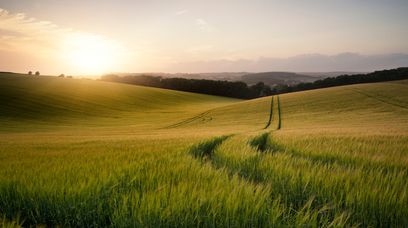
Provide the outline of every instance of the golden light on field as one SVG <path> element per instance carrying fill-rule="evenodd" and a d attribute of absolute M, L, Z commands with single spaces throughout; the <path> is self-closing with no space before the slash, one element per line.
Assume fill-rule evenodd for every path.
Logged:
<path fill-rule="evenodd" d="M 64 45 L 64 56 L 70 63 L 74 67 L 80 72 L 84 74 L 99 74 L 108 72 L 114 70 L 118 65 L 121 59 L 120 56 L 120 46 L 112 41 L 99 36 L 84 34 L 75 34 L 66 38 Z"/>

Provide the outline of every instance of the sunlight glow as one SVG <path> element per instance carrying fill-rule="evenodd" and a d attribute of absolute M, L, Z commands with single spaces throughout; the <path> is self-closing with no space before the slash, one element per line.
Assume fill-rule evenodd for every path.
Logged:
<path fill-rule="evenodd" d="M 121 59 L 120 56 L 121 50 L 120 45 L 112 41 L 99 36 L 87 34 L 74 34 L 67 37 L 64 43 L 64 55 L 71 64 L 79 71 L 84 74 L 98 74 L 105 73 L 116 70 Z"/>

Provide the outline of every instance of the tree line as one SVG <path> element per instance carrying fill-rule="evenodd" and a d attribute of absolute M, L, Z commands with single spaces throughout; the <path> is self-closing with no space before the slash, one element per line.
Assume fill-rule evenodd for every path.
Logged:
<path fill-rule="evenodd" d="M 108 81 L 125 83 L 146 86 L 191 92 L 236 98 L 249 99 L 270 95 L 272 91 L 270 87 L 261 82 L 254 85 L 250 86 L 243 82 L 223 81 L 216 80 L 198 79 L 174 78 L 165 78 L 158 76 L 141 75 L 139 76 L 125 76 L 121 77 L 116 75 L 110 74 L 101 77 L 101 80 Z"/>
<path fill-rule="evenodd" d="M 312 82 L 306 83 L 301 83 L 294 85 L 277 85 L 272 88 L 262 82 L 258 82 L 257 84 L 248 86 L 246 83 L 239 81 L 225 81 L 201 79 L 171 78 L 165 78 L 158 76 L 141 75 L 135 76 L 118 76 L 113 74 L 101 76 L 101 80 L 139 85 L 169 89 L 213 95 L 221 96 L 244 99 L 249 99 L 285 93 L 307 90 L 354 84 L 363 83 L 388 81 L 397 80 L 408 79 L 408 68 L 397 68 L 397 69 L 378 71 L 366 74 L 348 75 L 343 75 L 335 77 L 330 77 Z"/>

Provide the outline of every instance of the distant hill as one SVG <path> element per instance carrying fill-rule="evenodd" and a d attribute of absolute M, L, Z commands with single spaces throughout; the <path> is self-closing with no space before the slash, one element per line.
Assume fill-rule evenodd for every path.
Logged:
<path fill-rule="evenodd" d="M 247 72 L 223 72 L 201 73 L 173 73 L 153 72 L 145 72 L 141 73 L 112 73 L 118 76 L 124 77 L 127 76 L 143 76 L 147 75 L 152 76 L 157 76 L 165 78 L 176 78 L 197 79 L 217 80 L 236 81 L 240 80 L 241 76 L 246 75 L 251 73 Z"/>
<path fill-rule="evenodd" d="M 50 123 L 65 121 L 67 123 L 86 122 L 90 119 L 98 119 L 102 122 L 95 121 L 99 124 L 134 124 L 140 122 L 139 118 L 146 118 L 145 113 L 151 116 L 157 113 L 164 112 L 169 116 L 176 118 L 186 109 L 195 111 L 199 112 L 203 110 L 202 106 L 207 104 L 210 108 L 238 101 L 233 99 L 186 92 L 123 84 L 81 79 L 71 79 L 48 76 L 31 76 L 14 73 L 0 73 L 0 126 L 9 125 L 12 129 L 15 122 L 9 122 L 13 120 L 22 123 L 26 120 L 35 120 Z"/>
<path fill-rule="evenodd" d="M 298 72 L 273 71 L 269 72 L 260 72 L 256 73 L 252 72 L 222 72 L 200 73 L 171 73 L 155 72 L 133 73 L 114 73 L 115 75 L 123 77 L 128 76 L 151 76 L 167 78 L 174 78 L 197 79 L 215 80 L 226 81 L 240 81 L 244 82 L 249 85 L 253 85 L 259 82 L 262 82 L 269 86 L 273 87 L 277 85 L 294 85 L 302 83 L 315 82 L 313 81 L 319 80 L 330 77 L 336 77 L 342 75 L 349 75 L 366 74 L 370 72 L 335 71 L 333 72 Z"/>
<path fill-rule="evenodd" d="M 378 71 L 366 74 L 341 75 L 334 77 L 316 77 L 287 72 L 269 72 L 248 74 L 241 76 L 236 76 L 230 80 L 223 80 L 188 78 L 179 78 L 145 75 L 137 75 L 119 76 L 113 74 L 102 76 L 100 80 L 161 88 L 190 92 L 200 93 L 219 96 L 223 96 L 244 99 L 248 99 L 284 93 L 329 87 L 353 84 L 399 80 L 408 79 L 408 68 L 399 68 L 397 69 Z"/>
<path fill-rule="evenodd" d="M 241 76 L 240 80 L 248 84 L 255 84 L 259 82 L 262 82 L 268 85 L 273 86 L 280 84 L 281 85 L 293 85 L 306 82 L 312 82 L 323 78 L 324 77 L 306 75 L 302 74 L 295 73 L 289 72 L 264 72 L 260 73 L 254 73 L 248 74 Z"/>
<path fill-rule="evenodd" d="M 408 67 L 403 67 L 401 68 L 378 71 L 366 74 L 342 75 L 334 77 L 328 77 L 311 82 L 303 82 L 298 84 L 292 85 L 281 85 L 277 86 L 272 90 L 272 94 L 278 94 L 290 92 L 300 91 L 338 86 L 365 83 L 382 82 L 408 79 Z"/>
<path fill-rule="evenodd" d="M 364 74 L 371 73 L 369 72 L 363 72 L 345 71 L 334 71 L 332 72 L 299 72 L 297 73 L 309 76 L 325 78 L 328 77 L 336 77 L 342 75 L 349 75 Z"/>
<path fill-rule="evenodd" d="M 311 73 L 310 75 L 301 73 L 285 72 L 263 72 L 259 73 L 243 72 L 215 72 L 213 73 L 148 73 L 117 73 L 114 75 L 123 76 L 143 76 L 147 75 L 152 76 L 157 76 L 165 78 L 175 78 L 198 79 L 214 80 L 227 81 L 240 81 L 244 82 L 249 85 L 253 85 L 259 82 L 262 82 L 269 86 L 284 85 L 295 85 L 301 83 L 307 82 L 311 82 L 328 77 L 333 76 L 333 74 L 317 73 Z M 335 74 L 336 77 L 339 74 Z"/>

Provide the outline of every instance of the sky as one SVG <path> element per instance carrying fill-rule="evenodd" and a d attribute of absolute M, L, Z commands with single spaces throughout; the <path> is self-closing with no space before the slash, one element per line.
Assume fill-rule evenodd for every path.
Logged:
<path fill-rule="evenodd" d="M 92 75 L 113 72 L 172 72 L 277 71 L 317 72 L 322 71 L 369 71 L 397 67 L 408 66 L 408 1 L 404 0 L 234 0 L 210 0 L 204 1 L 184 0 L 33 0 L 0 0 L 0 71 L 26 72 L 30 70 L 50 74 Z"/>

